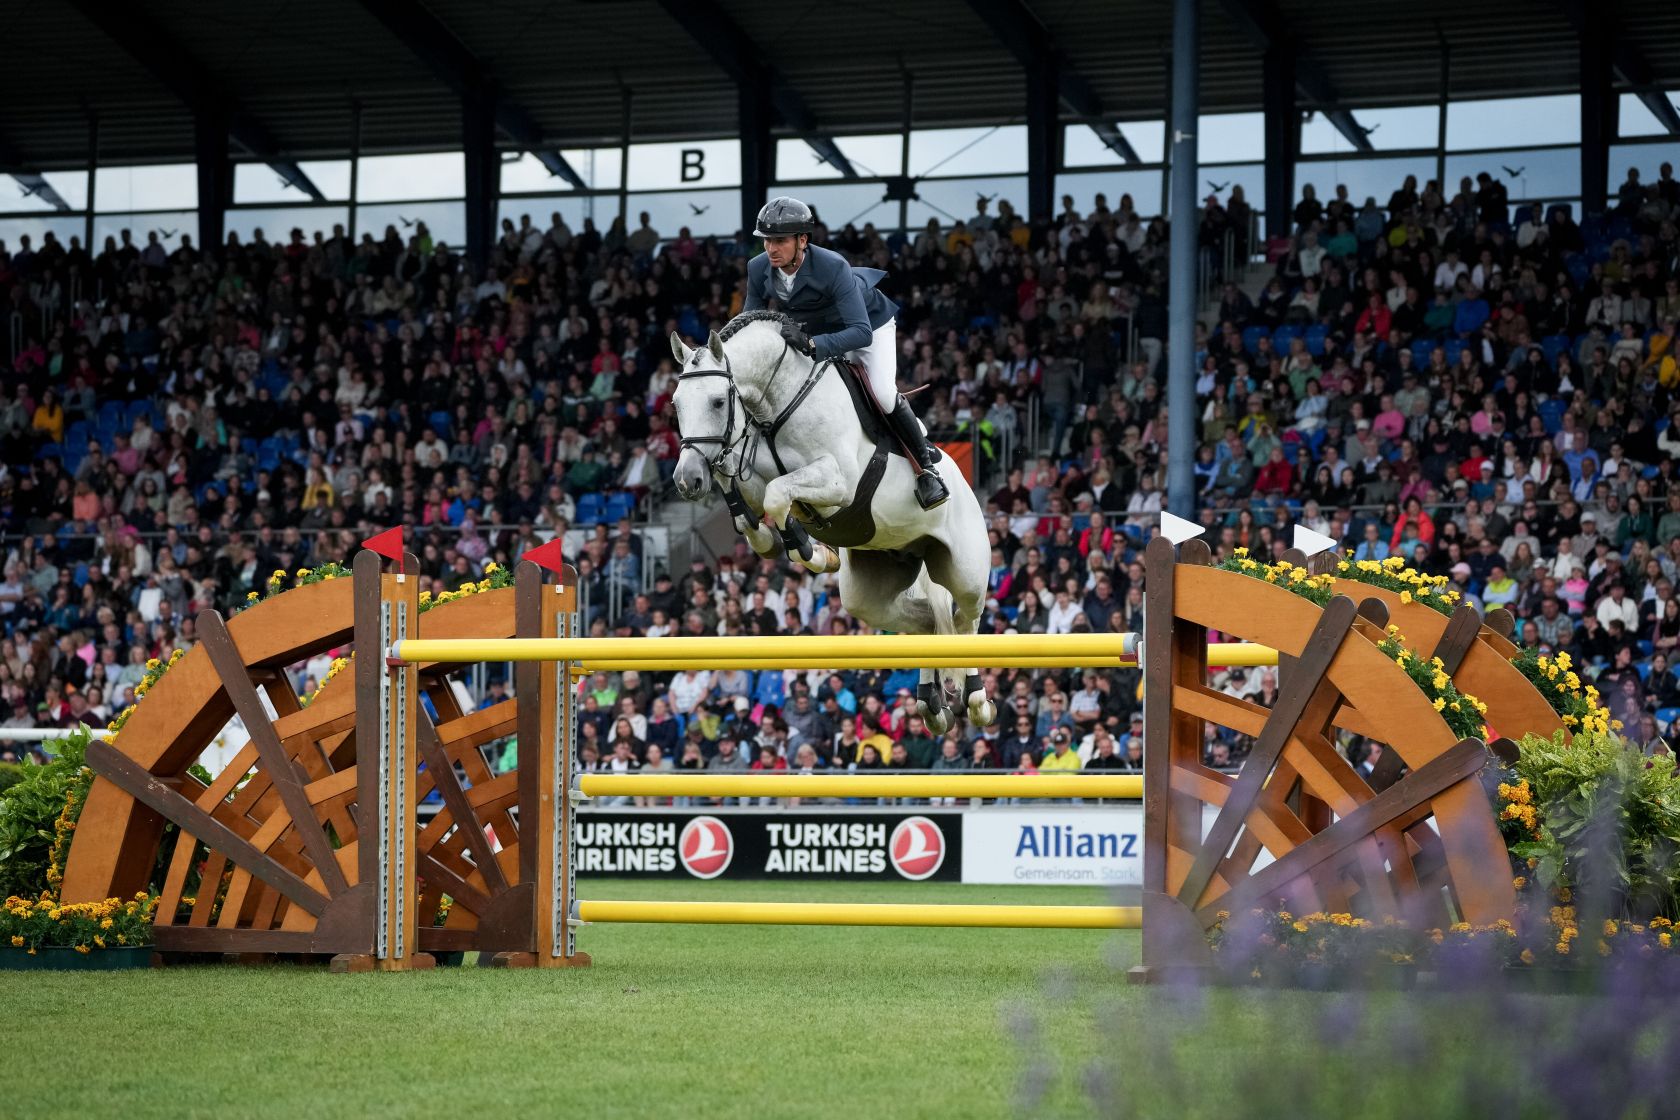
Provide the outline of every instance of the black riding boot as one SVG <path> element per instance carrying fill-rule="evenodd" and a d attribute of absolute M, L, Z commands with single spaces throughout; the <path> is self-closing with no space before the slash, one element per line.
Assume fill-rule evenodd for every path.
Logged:
<path fill-rule="evenodd" d="M 928 440 L 908 401 L 900 395 L 889 418 L 893 433 L 913 456 L 922 468 L 917 477 L 916 494 L 919 505 L 925 510 L 930 510 L 940 505 L 948 499 L 949 493 L 936 468 L 941 454 Z"/>

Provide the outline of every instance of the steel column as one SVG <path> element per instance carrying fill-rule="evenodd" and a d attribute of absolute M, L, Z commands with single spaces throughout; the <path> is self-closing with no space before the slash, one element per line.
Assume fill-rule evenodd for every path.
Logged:
<path fill-rule="evenodd" d="M 1172 64 L 1170 262 L 1168 348 L 1169 463 L 1166 494 L 1170 511 L 1189 520 L 1195 514 L 1193 461 L 1197 440 L 1197 425 L 1194 366 L 1197 282 L 1198 209 L 1196 203 L 1199 168 L 1197 133 L 1199 110 L 1199 37 L 1197 0 L 1174 0 Z"/>
<path fill-rule="evenodd" d="M 493 91 L 483 86 L 466 89 L 461 99 L 462 143 L 465 168 L 465 215 L 467 255 L 474 267 L 482 273 L 489 260 L 496 235 L 496 210 L 499 187 L 500 160 L 495 145 L 495 99 Z"/>
<path fill-rule="evenodd" d="M 1273 44 L 1263 55 L 1264 155 L 1264 201 L 1267 238 L 1290 236 L 1296 161 L 1298 148 L 1299 122 L 1294 75 L 1295 61 L 1293 48 L 1287 44 Z"/>
<path fill-rule="evenodd" d="M 1579 45 L 1581 197 L 1583 215 L 1602 213 L 1607 207 L 1609 191 L 1608 172 L 1609 145 L 1615 130 L 1611 114 L 1617 96 L 1612 87 L 1612 50 L 1609 27 L 1603 20 L 1587 20 L 1581 28 Z"/>

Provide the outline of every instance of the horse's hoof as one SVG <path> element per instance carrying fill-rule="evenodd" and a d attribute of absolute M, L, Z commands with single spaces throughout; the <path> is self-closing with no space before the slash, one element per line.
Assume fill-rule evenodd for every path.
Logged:
<path fill-rule="evenodd" d="M 991 726 L 996 722 L 997 710 L 996 705 L 985 696 L 984 692 L 969 695 L 967 706 L 970 720 L 978 726 L 987 727 Z"/>
<path fill-rule="evenodd" d="M 923 719 L 928 731 L 935 735 L 942 735 L 954 725 L 954 714 L 950 708 L 942 707 L 935 709 L 930 708 L 925 702 L 918 702 L 918 711 Z"/>

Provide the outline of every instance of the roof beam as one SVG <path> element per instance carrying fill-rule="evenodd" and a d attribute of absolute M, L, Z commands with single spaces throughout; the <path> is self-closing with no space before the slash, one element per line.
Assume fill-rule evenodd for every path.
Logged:
<path fill-rule="evenodd" d="M 296 162 L 281 157 L 279 145 L 263 124 L 240 109 L 235 99 L 208 80 L 202 64 L 183 50 L 145 13 L 133 5 L 109 5 L 97 0 L 69 0 L 84 17 L 153 76 L 161 85 L 197 115 L 212 107 L 227 118 L 229 136 L 254 157 L 265 162 L 290 186 L 300 190 L 319 203 L 327 199 Z"/>
<path fill-rule="evenodd" d="M 1613 27 L 1612 32 L 1613 49 L 1612 62 L 1615 70 L 1670 135 L 1680 135 L 1680 113 L 1658 86 L 1654 73 L 1648 61 L 1630 36 Z M 1563 6 L 1566 17 L 1577 37 L 1584 36 L 1589 15 L 1584 0 L 1564 0 Z"/>
<path fill-rule="evenodd" d="M 72 209 L 40 173 L 29 168 L 17 151 L 4 137 L 0 137 L 0 171 L 10 175 L 23 189 L 25 197 L 38 197 L 62 213 Z"/>
<path fill-rule="evenodd" d="M 1276 47 L 1284 47 L 1292 51 L 1295 59 L 1295 83 L 1301 98 L 1311 107 L 1323 113 L 1327 120 L 1359 151 L 1370 152 L 1374 150 L 1367 131 L 1357 121 L 1351 112 L 1339 105 L 1340 98 L 1321 65 L 1299 41 L 1273 0 L 1222 0 L 1222 5 L 1230 19 L 1261 53 Z"/>
<path fill-rule="evenodd" d="M 715 0 L 659 0 L 661 7 L 731 79 L 739 89 L 768 88 L 771 104 L 779 117 L 809 145 L 820 159 L 848 179 L 858 179 L 858 173 L 830 135 L 825 135 L 802 96 L 776 67 L 761 60 L 763 53 Z"/>
<path fill-rule="evenodd" d="M 1057 92 L 1063 102 L 1092 128 L 1103 142 L 1127 164 L 1141 163 L 1139 156 L 1116 124 L 1109 120 L 1099 96 L 1056 45 L 1044 26 L 1022 0 L 969 0 L 970 7 L 1025 70 L 1031 80 L 1036 68 L 1046 64 L 1055 76 Z"/>
<path fill-rule="evenodd" d="M 502 96 L 492 73 L 439 19 L 420 4 L 404 0 L 361 0 L 361 6 L 459 97 L 490 95 L 493 101 L 495 123 L 514 143 L 537 159 L 551 173 L 578 190 L 589 190 L 588 184 L 555 147 L 544 142 L 541 130 L 523 107 Z"/>

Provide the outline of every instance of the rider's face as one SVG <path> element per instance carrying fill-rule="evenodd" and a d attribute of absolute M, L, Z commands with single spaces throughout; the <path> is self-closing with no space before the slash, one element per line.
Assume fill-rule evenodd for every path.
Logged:
<path fill-rule="evenodd" d="M 776 268 L 787 268 L 797 266 L 803 254 L 807 240 L 805 235 L 787 236 L 766 238 L 764 244 L 771 263 Z"/>

